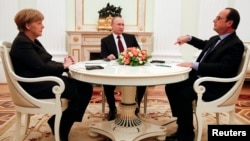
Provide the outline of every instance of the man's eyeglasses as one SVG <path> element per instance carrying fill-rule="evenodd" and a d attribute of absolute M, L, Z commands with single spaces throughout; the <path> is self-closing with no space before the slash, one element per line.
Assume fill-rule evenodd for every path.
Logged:
<path fill-rule="evenodd" d="M 218 16 L 214 19 L 217 20 L 222 20 L 227 18 L 223 18 L 219 16 Z"/>

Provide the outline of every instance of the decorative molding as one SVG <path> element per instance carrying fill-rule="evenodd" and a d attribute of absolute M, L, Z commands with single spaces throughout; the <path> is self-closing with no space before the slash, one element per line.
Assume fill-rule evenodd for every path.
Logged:
<path fill-rule="evenodd" d="M 68 39 L 70 54 L 78 61 L 90 60 L 90 53 L 100 53 L 100 47 L 101 39 L 111 33 L 112 32 L 102 31 L 67 31 L 68 37 L 69 35 Z M 135 35 L 138 42 L 142 49 L 147 50 L 147 51 L 150 55 L 152 51 L 152 33 L 150 32 L 126 32 L 132 34 L 134 34 Z"/>
<path fill-rule="evenodd" d="M 75 28 L 76 31 L 99 31 L 97 30 L 98 26 L 98 22 L 92 24 L 86 24 L 85 25 L 84 20 L 86 17 L 84 17 L 84 4 L 86 0 L 76 0 L 75 3 L 75 13 L 76 17 Z M 137 31 L 144 32 L 145 30 L 145 10 L 146 4 L 145 0 L 136 0 L 135 3 L 137 8 L 136 10 L 137 12 L 136 25 L 124 25 L 126 26 L 125 30 L 127 31 L 125 32 L 135 31 L 139 32 Z M 96 17 L 97 21 L 98 21 L 98 17 Z M 96 12 L 98 12 L 97 10 Z"/>

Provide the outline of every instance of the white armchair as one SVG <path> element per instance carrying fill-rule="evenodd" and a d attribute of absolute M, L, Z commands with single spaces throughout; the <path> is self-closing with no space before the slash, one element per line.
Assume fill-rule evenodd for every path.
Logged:
<path fill-rule="evenodd" d="M 249 50 L 247 46 L 245 46 L 245 48 L 241 63 L 238 72 L 237 76 L 230 78 L 223 78 L 207 77 L 203 77 L 196 80 L 193 86 L 194 89 L 198 96 L 198 98 L 196 107 L 195 112 L 197 123 L 198 132 L 197 133 L 197 141 L 201 141 L 203 123 L 202 118 L 202 113 L 209 112 L 215 112 L 216 116 L 217 124 L 219 124 L 219 113 L 222 112 L 228 112 L 229 114 L 229 122 L 230 124 L 234 123 L 234 119 L 235 105 L 236 103 L 242 88 L 244 82 L 248 64 L 249 62 Z M 226 94 L 219 98 L 213 101 L 207 102 L 203 101 L 202 98 L 203 93 L 206 91 L 205 87 L 201 85 L 201 83 L 207 81 L 220 82 L 224 83 L 229 82 L 236 82 L 234 85 Z"/>
<path fill-rule="evenodd" d="M 54 114 L 56 115 L 54 127 L 55 139 L 56 141 L 60 141 L 59 134 L 59 126 L 62 114 L 62 111 L 66 109 L 68 105 L 67 106 L 68 102 L 66 99 L 61 99 L 61 95 L 65 88 L 65 84 L 64 83 L 60 78 L 52 76 L 45 77 L 31 78 L 27 78 L 21 77 L 15 74 L 9 54 L 10 49 L 11 47 L 11 43 L 4 41 L 0 41 L 0 54 L 2 61 L 8 86 L 9 88 L 11 97 L 15 107 L 16 115 L 16 131 L 14 139 L 17 141 L 20 141 L 21 137 L 20 131 L 23 134 L 21 127 L 21 122 L 22 114 L 24 114 L 25 118 L 25 124 L 24 135 L 27 131 L 27 129 L 29 125 L 30 118 L 30 114 Z M 37 99 L 28 94 L 19 84 L 18 82 L 27 82 L 31 83 L 35 82 L 39 82 L 42 81 L 53 81 L 57 83 L 58 84 L 54 86 L 52 90 L 55 95 L 55 98 L 51 99 Z"/>

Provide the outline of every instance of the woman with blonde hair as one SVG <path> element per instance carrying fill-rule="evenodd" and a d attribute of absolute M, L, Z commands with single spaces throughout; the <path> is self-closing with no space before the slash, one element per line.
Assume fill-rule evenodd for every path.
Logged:
<path fill-rule="evenodd" d="M 17 13 L 14 20 L 18 28 L 19 32 L 13 42 L 10 54 L 15 72 L 17 74 L 23 77 L 27 77 L 29 78 L 33 77 L 52 76 L 56 76 L 60 78 L 64 81 L 65 85 L 65 90 L 62 94 L 62 98 L 65 98 L 69 100 L 68 108 L 62 113 L 59 132 L 61 141 L 68 141 L 68 135 L 72 126 L 74 122 L 81 122 L 85 111 L 91 98 L 93 90 L 93 86 L 88 83 L 78 81 L 62 75 L 64 72 L 68 72 L 68 67 L 76 62 L 72 56 L 68 56 L 64 58 L 64 62 L 57 62 L 52 60 L 52 55 L 49 54 L 37 38 L 42 35 L 44 27 L 43 22 L 44 18 L 43 14 L 39 11 L 34 9 L 23 9 Z M 46 82 L 28 83 L 20 82 L 20 85 L 30 94 L 36 98 L 44 99 L 49 98 L 54 98 L 55 96 L 52 92 L 52 87 L 55 85 L 54 82 Z M 47 121 L 53 133 L 54 129 L 55 114 Z"/>

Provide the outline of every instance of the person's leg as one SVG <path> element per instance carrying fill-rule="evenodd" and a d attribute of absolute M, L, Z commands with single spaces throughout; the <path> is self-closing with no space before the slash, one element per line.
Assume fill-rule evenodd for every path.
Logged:
<path fill-rule="evenodd" d="M 181 94 L 178 94 L 184 92 L 184 93 L 188 93 L 183 90 L 185 88 L 189 88 L 189 86 L 192 90 L 193 88 L 193 84 L 197 78 L 197 76 L 195 75 L 191 75 L 193 76 L 189 76 L 189 78 L 183 81 L 175 83 L 167 84 L 165 86 L 165 92 L 169 102 L 172 112 L 172 116 L 177 117 L 178 117 L 178 112 L 179 114 L 178 108 L 180 104 L 181 106 L 181 100 L 180 102 L 179 98 Z M 193 89 L 192 91 L 194 92 Z"/>
<path fill-rule="evenodd" d="M 60 139 L 63 141 L 68 141 L 68 136 L 71 128 L 74 122 L 81 122 L 86 109 L 89 103 L 92 96 L 93 90 L 93 86 L 89 83 L 87 83 L 83 82 L 68 78 L 63 78 L 65 83 L 65 90 L 63 94 L 63 97 L 65 97 L 70 100 L 68 104 L 68 108 L 62 113 L 62 116 L 60 124 Z"/>
<path fill-rule="evenodd" d="M 140 111 L 140 107 L 141 101 L 144 95 L 146 90 L 146 86 L 137 86 L 136 93 L 135 101 L 136 101 L 138 106 L 135 111 L 136 116 Z"/>
<path fill-rule="evenodd" d="M 47 122 L 48 122 L 49 125 L 53 135 L 54 135 L 54 125 L 55 119 L 55 115 L 52 115 Z"/>
<path fill-rule="evenodd" d="M 88 83 L 82 82 L 81 82 L 67 77 L 61 76 L 63 77 L 59 77 L 64 81 L 65 85 L 65 89 L 63 93 L 62 94 L 61 98 L 65 98 L 69 100 L 68 108 L 63 112 L 61 120 L 60 129 L 60 136 L 62 139 L 67 141 L 68 137 L 68 134 L 72 125 L 74 121 L 82 121 L 82 118 L 85 111 L 90 100 L 92 95 L 93 89 L 92 85 Z M 40 99 L 51 98 L 55 98 L 55 94 L 53 93 L 52 92 L 52 87 L 57 83 L 53 82 L 48 82 L 41 82 L 29 84 L 27 83 L 22 85 L 26 91 L 27 91 L 33 96 Z M 48 123 L 52 131 L 53 134 L 54 132 L 54 124 L 55 116 L 53 115 L 48 121 Z"/>
<path fill-rule="evenodd" d="M 114 91 L 116 86 L 110 85 L 103 85 L 104 91 L 107 101 L 107 102 L 109 106 L 109 110 L 108 119 L 109 121 L 115 119 L 117 112 L 117 111 L 115 103 Z"/>
<path fill-rule="evenodd" d="M 91 99 L 93 91 L 93 85 L 89 83 L 82 82 L 80 81 L 74 80 L 74 82 L 76 89 L 75 95 L 72 98 L 69 104 L 69 107 L 73 107 L 71 108 L 75 110 L 73 111 L 76 112 L 75 119 L 75 121 L 81 122 L 82 120 L 83 114 L 84 114 L 87 107 Z"/>
<path fill-rule="evenodd" d="M 181 104 L 181 105 L 178 106 L 178 138 L 177 136 L 178 141 L 193 141 L 194 139 L 194 133 L 193 128 L 194 130 L 193 121 L 193 104 L 192 106 L 193 100 L 197 100 L 197 96 L 195 92 L 194 91 L 192 86 L 190 86 L 182 89 L 179 94 L 179 100 Z"/>
<path fill-rule="evenodd" d="M 178 117 L 178 112 L 179 114 L 178 108 L 181 103 L 178 102 L 180 102 L 179 99 L 180 95 L 179 94 L 181 90 L 181 89 L 185 87 L 186 82 L 182 81 L 184 82 L 169 84 L 165 85 L 165 89 L 166 95 L 167 96 L 171 109 L 173 118 L 174 117 Z"/>
<path fill-rule="evenodd" d="M 60 125 L 59 129 L 60 141 L 68 141 L 69 139 L 68 140 L 69 133 L 73 124 L 75 121 L 75 119 L 73 113 L 70 109 L 66 109 L 63 113 L 61 118 Z"/>
<path fill-rule="evenodd" d="M 192 88 L 194 80 L 195 82 L 196 77 L 192 78 L 191 76 L 190 78 L 184 81 L 176 83 L 168 84 L 165 87 L 165 91 L 171 108 L 172 114 L 173 117 L 177 117 L 177 121 L 176 122 L 178 126 L 176 132 L 172 134 L 171 135 L 166 137 L 166 141 L 169 140 L 176 140 L 180 133 L 181 129 L 179 126 L 180 122 L 182 122 L 182 118 L 179 118 L 181 112 L 186 109 L 184 105 L 183 104 L 183 99 L 182 101 L 183 96 L 182 96 L 184 92 L 184 94 L 188 94 L 189 93 L 187 90 L 183 90 L 188 87 L 191 88 Z M 192 96 L 191 98 L 188 99 L 192 99 Z M 185 101 L 185 98 L 184 99 Z M 190 122 L 190 119 L 189 120 Z"/>
<path fill-rule="evenodd" d="M 179 98 L 178 94 L 180 93 L 181 87 L 183 87 L 184 84 L 182 82 L 180 83 L 169 84 L 165 85 L 165 89 L 166 95 L 168 99 L 170 106 L 172 114 L 173 117 L 177 117 L 177 122 L 176 120 L 177 125 L 177 129 L 175 133 L 168 135 L 170 136 L 167 136 L 165 140 L 167 141 L 171 141 L 176 140 L 179 133 L 179 129 L 178 125 L 179 121 L 178 115 L 179 111 L 178 112 L 179 108 L 178 108 L 181 103 L 180 102 L 178 99 Z"/>
<path fill-rule="evenodd" d="M 138 105 L 139 108 L 140 106 L 140 104 L 142 99 L 144 95 L 146 90 L 146 86 L 137 86 L 136 95 L 136 101 Z"/>

